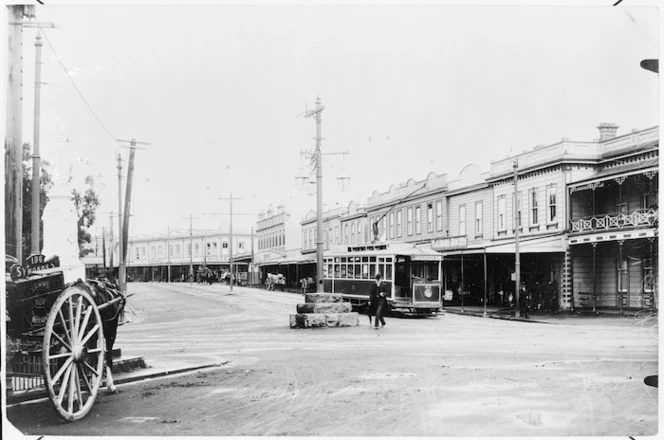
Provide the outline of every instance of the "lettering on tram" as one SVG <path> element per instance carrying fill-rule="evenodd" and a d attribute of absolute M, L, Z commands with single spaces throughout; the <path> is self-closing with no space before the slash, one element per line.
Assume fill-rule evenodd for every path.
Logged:
<path fill-rule="evenodd" d="M 387 245 L 348 247 L 346 252 L 333 252 L 325 256 L 323 271 L 325 292 L 340 294 L 353 305 L 354 310 L 360 309 L 368 304 L 372 284 L 378 272 L 383 276 L 383 282 L 388 284 L 390 294 L 388 301 L 392 310 L 399 313 L 432 315 L 437 313 L 442 307 L 442 255 L 410 245 L 391 248 Z"/>

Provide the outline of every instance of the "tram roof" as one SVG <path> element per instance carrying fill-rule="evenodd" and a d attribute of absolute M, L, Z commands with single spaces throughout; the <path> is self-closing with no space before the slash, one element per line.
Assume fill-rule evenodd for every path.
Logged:
<path fill-rule="evenodd" d="M 356 256 L 381 256 L 398 255 L 427 257 L 431 257 L 431 260 L 438 261 L 442 260 L 442 255 L 438 252 L 434 251 L 430 246 L 419 246 L 408 243 L 399 243 L 395 244 L 384 244 L 360 246 L 346 246 L 333 249 L 328 253 L 325 253 L 324 257 L 331 257 L 355 255 Z"/>

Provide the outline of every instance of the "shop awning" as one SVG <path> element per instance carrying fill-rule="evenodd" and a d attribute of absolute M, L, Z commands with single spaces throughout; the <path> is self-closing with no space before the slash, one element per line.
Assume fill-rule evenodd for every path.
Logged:
<path fill-rule="evenodd" d="M 290 265 L 289 264 L 310 264 L 316 263 L 316 259 L 309 256 L 303 256 L 297 257 L 283 257 L 265 261 L 257 262 L 256 265 L 260 267 L 265 266 Z"/>
<path fill-rule="evenodd" d="M 562 253 L 566 251 L 566 241 L 564 235 L 559 235 L 555 236 L 534 238 L 521 238 L 519 241 L 519 253 Z M 512 240 L 503 244 L 498 244 L 486 247 L 486 252 L 491 254 L 502 253 L 515 254 L 515 241 Z"/>

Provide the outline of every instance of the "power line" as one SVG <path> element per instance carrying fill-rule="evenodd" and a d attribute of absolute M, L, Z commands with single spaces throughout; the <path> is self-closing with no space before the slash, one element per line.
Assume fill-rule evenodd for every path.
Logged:
<path fill-rule="evenodd" d="M 116 138 L 110 131 L 97 115 L 91 107 L 75 83 L 61 59 L 55 50 L 52 44 L 46 34 L 40 27 L 39 29 L 46 40 L 48 44 L 55 56 L 58 61 L 62 67 L 67 77 L 83 102 L 93 116 L 101 126 L 115 142 Z"/>

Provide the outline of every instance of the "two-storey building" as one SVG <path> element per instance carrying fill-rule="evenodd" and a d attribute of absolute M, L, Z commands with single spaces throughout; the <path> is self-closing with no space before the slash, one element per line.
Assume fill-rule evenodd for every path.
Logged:
<path fill-rule="evenodd" d="M 261 279 L 264 280 L 268 273 L 284 275 L 289 283 L 295 282 L 295 276 L 289 272 L 289 266 L 300 259 L 300 253 L 303 243 L 301 239 L 299 220 L 291 212 L 287 211 L 284 205 L 278 205 L 275 211 L 270 205 L 266 212 L 261 212 L 258 217 L 256 226 L 257 250 L 255 254 L 254 263 L 259 269 Z"/>
<path fill-rule="evenodd" d="M 447 188 L 447 174 L 439 175 L 432 171 L 425 180 L 417 181 L 411 177 L 406 183 L 392 185 L 388 191 L 383 193 L 375 191 L 367 201 L 366 212 L 370 237 L 373 242 L 389 242 L 428 243 L 434 238 L 444 235 L 448 228 L 447 217 L 447 201 L 445 195 Z"/>
<path fill-rule="evenodd" d="M 574 307 L 612 308 L 656 308 L 656 293 L 658 273 L 658 152 L 659 146 L 658 127 L 616 136 L 617 125 L 613 124 L 600 124 L 600 140 L 589 146 L 583 168 L 579 169 L 567 186 L 569 218 L 569 236 L 573 300 Z"/>
<path fill-rule="evenodd" d="M 244 231 L 233 231 L 231 251 L 231 240 L 230 231 L 211 230 L 203 233 L 197 232 L 189 234 L 173 233 L 158 235 L 133 237 L 129 240 L 127 256 L 127 277 L 137 281 L 182 281 L 189 280 L 189 275 L 198 273 L 199 267 L 206 267 L 218 274 L 230 270 L 230 257 L 232 252 L 234 264 L 238 273 L 246 274 L 254 248 L 253 233 Z"/>

